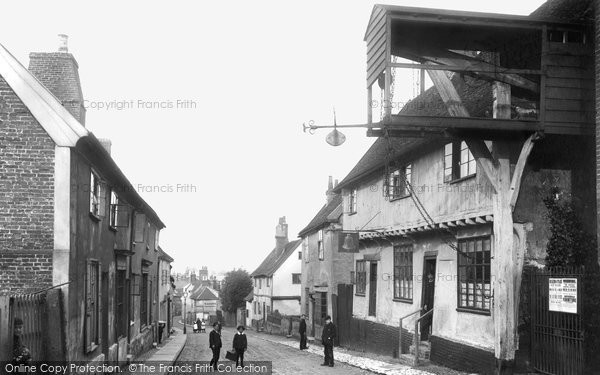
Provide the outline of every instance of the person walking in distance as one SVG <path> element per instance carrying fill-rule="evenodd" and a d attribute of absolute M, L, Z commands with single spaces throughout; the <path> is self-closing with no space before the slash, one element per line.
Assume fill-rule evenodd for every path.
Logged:
<path fill-rule="evenodd" d="M 219 323 L 215 322 L 213 325 L 213 329 L 210 333 L 209 338 L 209 345 L 212 351 L 213 355 L 212 360 L 211 358 L 210 365 L 214 368 L 212 369 L 216 371 L 222 345 L 221 337 L 221 333 L 219 329 Z"/>
<path fill-rule="evenodd" d="M 307 344 L 307 335 L 306 331 L 307 331 L 306 317 L 303 313 L 300 320 L 299 330 L 300 338 L 300 350 L 303 350 L 308 349 Z"/>
<path fill-rule="evenodd" d="M 233 342 L 233 348 L 236 353 L 236 367 L 240 366 L 244 367 L 244 353 L 247 348 L 247 338 L 244 332 L 245 328 L 242 324 L 236 328 L 238 332 L 234 335 Z"/>
<path fill-rule="evenodd" d="M 334 365 L 333 349 L 334 341 L 336 337 L 336 328 L 332 321 L 330 316 L 326 316 L 325 320 L 325 324 L 322 331 L 322 343 L 324 347 L 324 362 L 321 366 L 328 366 L 333 367 Z"/>

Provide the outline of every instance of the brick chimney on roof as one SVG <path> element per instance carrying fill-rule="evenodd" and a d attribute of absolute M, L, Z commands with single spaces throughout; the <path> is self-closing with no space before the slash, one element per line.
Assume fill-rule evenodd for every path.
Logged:
<path fill-rule="evenodd" d="M 85 125 L 85 111 L 82 92 L 78 70 L 78 65 L 72 54 L 68 52 L 68 36 L 63 34 L 59 34 L 59 41 L 58 52 L 34 52 L 30 53 L 29 69 L 39 81 L 57 97 L 65 108 L 83 125 Z"/>
<path fill-rule="evenodd" d="M 276 233 L 275 237 L 276 241 L 276 248 L 281 250 L 289 243 L 288 236 L 288 225 L 286 222 L 286 217 L 284 216 L 280 218 L 279 217 L 279 222 L 277 226 L 276 227 Z"/>
<path fill-rule="evenodd" d="M 330 203 L 337 194 L 332 191 L 337 187 L 338 181 L 336 179 L 334 184 L 332 176 L 329 176 L 328 181 L 328 188 L 326 192 L 326 200 L 327 204 Z"/>

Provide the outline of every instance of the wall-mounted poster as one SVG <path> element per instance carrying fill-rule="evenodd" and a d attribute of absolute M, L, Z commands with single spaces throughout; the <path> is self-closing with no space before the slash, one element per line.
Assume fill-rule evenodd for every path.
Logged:
<path fill-rule="evenodd" d="M 577 314 L 577 278 L 549 278 L 549 311 L 564 312 Z"/>

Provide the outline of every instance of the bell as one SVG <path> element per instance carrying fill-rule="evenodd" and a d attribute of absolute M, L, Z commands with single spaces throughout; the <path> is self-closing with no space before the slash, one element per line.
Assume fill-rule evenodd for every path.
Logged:
<path fill-rule="evenodd" d="M 344 143 L 346 139 L 345 135 L 337 130 L 338 129 L 335 129 L 327 135 L 326 140 L 327 143 L 333 146 L 338 146 Z"/>
<path fill-rule="evenodd" d="M 344 240 L 344 243 L 342 247 L 344 250 L 349 251 L 354 250 L 355 246 L 354 240 L 351 234 L 346 234 L 346 236 Z"/>

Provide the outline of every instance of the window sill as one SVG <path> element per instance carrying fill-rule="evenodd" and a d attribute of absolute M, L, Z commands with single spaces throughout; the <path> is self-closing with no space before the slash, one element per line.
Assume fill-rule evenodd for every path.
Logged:
<path fill-rule="evenodd" d="M 355 293 L 355 296 L 364 297 L 366 297 L 366 293 Z"/>
<path fill-rule="evenodd" d="M 358 214 L 357 213 L 357 211 L 353 211 L 355 212 L 348 212 L 348 214 L 346 215 L 350 216 Z"/>
<path fill-rule="evenodd" d="M 118 231 L 117 227 L 110 225 L 109 226 L 109 230 L 110 230 L 116 233 L 117 231 L 118 233 Z"/>
<path fill-rule="evenodd" d="M 413 300 L 411 299 L 395 298 L 393 298 L 394 303 L 395 302 L 399 302 L 409 304 L 413 304 Z"/>
<path fill-rule="evenodd" d="M 402 200 L 410 197 L 411 195 L 412 194 L 408 194 L 406 195 L 390 198 L 388 196 L 388 201 L 391 202 Z"/>
<path fill-rule="evenodd" d="M 451 180 L 447 181 L 444 182 L 447 184 L 455 184 L 466 181 L 467 180 L 472 179 L 476 177 L 476 173 L 467 176 Z"/>
<path fill-rule="evenodd" d="M 97 215 L 91 212 L 89 212 L 89 215 L 92 220 L 96 222 L 100 222 L 101 220 L 100 216 Z"/>
<path fill-rule="evenodd" d="M 469 308 L 459 307 L 455 309 L 457 310 L 455 311 L 460 312 L 471 313 L 473 314 L 489 316 L 491 315 L 490 311 L 486 310 L 471 309 Z"/>

